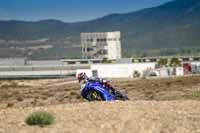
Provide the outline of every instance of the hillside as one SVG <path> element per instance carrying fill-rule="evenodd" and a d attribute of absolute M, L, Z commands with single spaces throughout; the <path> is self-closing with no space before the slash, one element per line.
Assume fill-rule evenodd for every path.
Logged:
<path fill-rule="evenodd" d="M 75 56 L 80 57 L 80 33 L 83 32 L 108 31 L 114 31 L 118 30 L 122 32 L 122 39 L 123 55 L 132 55 L 136 51 L 151 51 L 145 54 L 159 54 L 157 55 L 166 54 L 164 55 L 176 54 L 178 48 L 182 48 L 182 52 L 186 51 L 185 54 L 189 54 L 192 52 L 187 50 L 196 49 L 200 47 L 200 40 L 199 36 L 200 32 L 200 0 L 175 0 L 160 6 L 141 10 L 140 11 L 123 14 L 111 14 L 107 16 L 86 22 L 68 23 L 56 20 L 44 20 L 36 22 L 14 21 L 0 21 L 0 47 L 7 48 L 15 47 L 14 51 L 19 50 L 17 55 L 28 55 L 32 58 L 45 57 L 73 57 Z M 46 45 L 51 45 L 52 47 L 48 49 L 42 49 L 38 52 L 33 50 L 21 49 L 30 45 L 40 45 L 38 44 Z M 38 41 L 33 40 L 39 40 L 44 39 L 48 41 L 38 43 Z M 164 52 L 160 53 L 159 49 Z M 197 55 L 200 50 L 196 51 Z M 70 52 L 72 48 L 74 52 Z M 174 50 L 172 52 L 168 50 Z"/>

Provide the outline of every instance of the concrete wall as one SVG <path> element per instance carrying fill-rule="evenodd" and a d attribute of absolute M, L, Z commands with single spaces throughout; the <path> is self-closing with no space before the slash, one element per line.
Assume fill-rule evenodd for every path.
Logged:
<path fill-rule="evenodd" d="M 28 60 L 26 63 L 26 65 L 41 65 L 39 66 L 44 65 L 44 66 L 47 65 L 58 65 L 56 66 L 61 65 L 63 65 L 63 62 L 58 60 Z"/>
<path fill-rule="evenodd" d="M 176 76 L 183 76 L 184 75 L 184 71 L 183 67 L 177 67 L 176 70 Z"/>
<path fill-rule="evenodd" d="M 64 70 L 70 70 L 85 69 L 89 69 L 90 67 L 90 65 L 88 64 L 84 64 L 86 65 L 69 65 L 63 66 L 65 65 L 61 66 L 50 66 L 52 65 L 48 66 L 39 65 L 35 66 L 37 65 L 31 66 L 0 66 L 0 71 L 49 71 Z"/>
<path fill-rule="evenodd" d="M 144 71 L 148 69 L 155 69 L 155 63 L 133 63 L 131 64 L 103 64 L 91 65 L 91 69 L 92 73 L 96 71 L 98 73 L 98 77 L 103 78 L 133 78 L 133 75 L 135 71 L 138 71 L 142 77 Z"/>
<path fill-rule="evenodd" d="M 19 78 L 17 79 L 22 78 L 43 78 L 54 77 L 58 77 L 67 76 L 75 74 L 75 71 L 71 71 L 66 70 L 62 71 L 6 71 L 0 72 L 0 77 L 1 79 L 6 78 Z"/>
<path fill-rule="evenodd" d="M 0 66 L 10 66 L 17 65 L 15 66 L 21 65 L 25 65 L 25 59 L 23 58 L 0 58 Z"/>
<path fill-rule="evenodd" d="M 175 68 L 171 67 L 167 67 L 165 68 L 160 68 L 152 71 L 152 72 L 156 72 L 157 76 L 162 77 L 177 76 L 183 76 L 184 75 L 184 71 L 183 67 L 177 67 Z"/>
<path fill-rule="evenodd" d="M 88 65 L 76 65 L 58 66 L 46 66 L 39 65 L 41 66 L 0 66 L 0 78 L 41 78 L 46 77 L 44 78 L 53 77 L 59 77 L 71 75 L 75 75 L 77 69 L 88 69 L 91 67 Z"/>

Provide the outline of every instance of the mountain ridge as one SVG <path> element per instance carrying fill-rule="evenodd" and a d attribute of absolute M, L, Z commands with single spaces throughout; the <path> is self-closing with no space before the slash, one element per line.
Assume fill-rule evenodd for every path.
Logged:
<path fill-rule="evenodd" d="M 0 21 L 0 39 L 8 41 L 13 40 L 21 41 L 42 39 L 43 38 L 48 39 L 48 43 L 49 43 L 55 47 L 65 47 L 66 49 L 72 46 L 80 46 L 80 32 L 100 32 L 117 31 L 121 31 L 122 35 L 122 42 L 123 54 L 130 56 L 136 51 L 147 51 L 163 49 L 168 49 L 189 48 L 200 47 L 200 39 L 198 36 L 200 33 L 200 0 L 173 0 L 162 5 L 150 8 L 143 9 L 138 11 L 134 12 L 119 14 L 118 13 L 112 14 L 88 21 L 81 22 L 69 23 L 58 20 L 52 19 L 42 20 L 34 22 L 18 21 L 14 20 L 8 21 Z M 78 48 L 76 53 L 80 58 L 80 48 Z M 68 55 L 66 53 L 66 58 Z M 1 42 L 0 45 L 1 48 Z"/>

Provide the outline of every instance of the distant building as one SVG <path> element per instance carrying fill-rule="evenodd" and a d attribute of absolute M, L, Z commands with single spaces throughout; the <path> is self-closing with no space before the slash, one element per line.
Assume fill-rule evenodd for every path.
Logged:
<path fill-rule="evenodd" d="M 115 31 L 117 32 L 107 32 L 89 33 L 81 33 L 82 54 L 82 57 L 85 59 L 97 58 L 101 59 L 106 58 L 110 60 L 114 60 L 122 58 L 121 57 L 121 41 L 120 36 L 121 36 L 119 31 Z"/>
<path fill-rule="evenodd" d="M 0 66 L 21 66 L 26 64 L 26 59 L 24 58 L 0 58 Z"/>

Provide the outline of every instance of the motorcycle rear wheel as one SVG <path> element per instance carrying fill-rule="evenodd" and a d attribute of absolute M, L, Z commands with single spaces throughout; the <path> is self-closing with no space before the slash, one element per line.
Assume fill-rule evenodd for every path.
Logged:
<path fill-rule="evenodd" d="M 114 95 L 115 95 L 115 100 L 117 100 L 126 101 L 130 99 L 124 94 L 119 91 L 116 91 Z"/>

